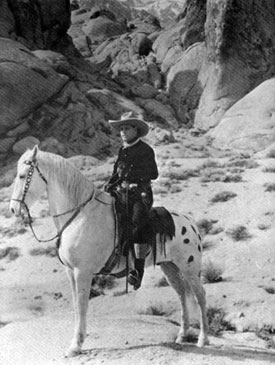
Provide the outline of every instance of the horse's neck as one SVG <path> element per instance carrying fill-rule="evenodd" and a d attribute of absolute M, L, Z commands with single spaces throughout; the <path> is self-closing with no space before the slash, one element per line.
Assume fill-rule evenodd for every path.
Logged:
<path fill-rule="evenodd" d="M 83 174 L 63 159 L 58 158 L 55 159 L 44 161 L 44 166 L 47 171 L 48 188 L 47 186 L 49 206 L 51 215 L 58 215 L 78 207 L 91 197 L 95 191 L 95 187 L 93 183 L 86 178 Z M 68 219 L 70 215 L 65 215 L 57 219 L 61 222 Z"/>

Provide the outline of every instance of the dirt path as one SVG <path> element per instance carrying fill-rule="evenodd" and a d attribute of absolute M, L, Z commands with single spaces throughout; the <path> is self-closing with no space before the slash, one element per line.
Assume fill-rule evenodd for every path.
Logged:
<path fill-rule="evenodd" d="M 185 344 L 181 346 L 173 344 L 173 339 L 177 331 L 177 326 L 162 317 L 150 316 L 112 316 L 93 318 L 89 315 L 88 336 L 82 353 L 78 358 L 67 359 L 63 357 L 71 338 L 73 325 L 71 312 L 64 315 L 37 318 L 24 322 L 19 322 L 8 324 L 0 330 L 0 346 L 1 350 L 0 363 L 4 365 L 49 365 L 54 364 L 59 365 L 68 364 L 72 365 L 87 364 L 148 365 L 159 365 L 186 364 L 199 365 L 268 364 L 275 363 L 275 352 L 268 351 L 255 347 L 253 340 L 250 346 L 242 344 L 244 338 L 231 334 L 219 339 L 210 337 L 211 345 L 201 349 L 192 344 Z"/>

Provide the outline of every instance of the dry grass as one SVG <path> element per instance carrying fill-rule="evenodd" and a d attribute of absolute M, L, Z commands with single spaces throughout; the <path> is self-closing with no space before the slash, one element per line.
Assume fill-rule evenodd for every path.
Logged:
<path fill-rule="evenodd" d="M 266 156 L 268 158 L 275 158 L 275 149 L 273 149 L 269 151 Z"/>
<path fill-rule="evenodd" d="M 259 163 L 256 161 L 250 158 L 238 158 L 240 159 L 235 159 L 228 163 L 227 166 L 230 167 L 242 167 L 248 169 L 256 168 L 259 167 Z"/>
<path fill-rule="evenodd" d="M 238 225 L 233 228 L 226 231 L 226 234 L 230 236 L 234 241 L 243 241 L 247 240 L 251 238 L 251 236 L 248 231 L 246 227 L 241 225 Z"/>
<path fill-rule="evenodd" d="M 46 247 L 38 247 L 30 250 L 29 252 L 31 256 L 42 256 L 42 255 L 50 257 L 56 257 L 57 253 L 56 250 L 56 246 L 50 246 Z"/>
<path fill-rule="evenodd" d="M 198 170 L 192 170 L 194 169 L 178 171 L 178 169 L 172 170 L 172 169 L 168 171 L 167 171 L 162 174 L 163 177 L 166 177 L 172 180 L 180 181 L 187 180 L 190 178 L 199 176 L 199 174 Z"/>
<path fill-rule="evenodd" d="M 210 260 L 207 261 L 207 262 L 203 264 L 202 272 L 203 282 L 206 283 L 215 283 L 220 282 L 223 280 L 222 276 L 223 270 L 220 265 L 215 264 Z"/>
<path fill-rule="evenodd" d="M 275 183 L 266 183 L 265 185 L 264 183 L 265 191 L 266 192 L 274 192 L 275 190 Z"/>
<path fill-rule="evenodd" d="M 16 247 L 5 247 L 7 248 L 0 249 L 0 259 L 8 258 L 8 261 L 13 261 L 17 259 L 20 255 L 20 250 Z"/>
<path fill-rule="evenodd" d="M 224 192 L 217 193 L 210 201 L 211 203 L 224 202 L 225 202 L 237 196 L 237 194 L 229 191 L 222 191 Z"/>
<path fill-rule="evenodd" d="M 211 234 L 211 233 L 213 229 L 213 225 L 218 222 L 216 221 L 218 220 L 209 220 L 205 218 L 202 219 L 197 222 L 197 225 L 202 235 L 204 235 Z"/>
<path fill-rule="evenodd" d="M 0 228 L 0 235 L 1 233 L 3 237 L 7 237 L 10 238 L 14 237 L 18 235 L 24 234 L 27 230 L 26 228 L 19 225 L 14 225 L 10 227 L 6 227 Z"/>
<path fill-rule="evenodd" d="M 275 173 L 275 167 L 265 167 L 265 169 L 264 167 L 262 171 L 266 173 Z"/>
<path fill-rule="evenodd" d="M 209 329 L 209 334 L 214 336 L 218 336 L 223 332 L 227 330 L 235 330 L 234 326 L 229 322 L 225 319 L 226 315 L 225 311 L 221 308 L 215 307 L 208 307 L 207 310 L 207 314 Z"/>
<path fill-rule="evenodd" d="M 267 348 L 271 349 L 275 349 L 275 330 L 274 326 L 265 324 L 263 327 L 259 328 L 257 328 L 256 333 L 257 336 L 265 341 L 266 345 Z"/>
<path fill-rule="evenodd" d="M 138 314 L 148 315 L 159 316 L 163 316 L 171 314 L 167 312 L 164 308 L 163 304 L 161 303 L 153 303 L 155 304 L 151 304 L 144 308 L 138 310 Z"/>
<path fill-rule="evenodd" d="M 268 293 L 271 294 L 275 294 L 275 288 L 272 286 L 268 286 L 270 287 L 266 287 L 262 288 Z"/>

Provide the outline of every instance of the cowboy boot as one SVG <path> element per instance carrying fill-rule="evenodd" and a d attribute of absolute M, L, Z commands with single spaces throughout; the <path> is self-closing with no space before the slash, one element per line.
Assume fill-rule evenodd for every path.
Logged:
<path fill-rule="evenodd" d="M 130 272 L 128 278 L 128 280 L 129 284 L 134 286 L 134 290 L 137 290 L 141 285 L 142 280 L 144 273 L 145 260 L 148 248 L 148 244 L 134 244 L 135 251 L 136 255 L 135 263 L 134 265 L 135 269 Z"/>

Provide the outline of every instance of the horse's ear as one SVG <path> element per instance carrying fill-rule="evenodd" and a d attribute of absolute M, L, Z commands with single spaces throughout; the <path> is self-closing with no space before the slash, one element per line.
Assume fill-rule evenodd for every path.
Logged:
<path fill-rule="evenodd" d="M 35 145 L 33 149 L 33 152 L 32 161 L 35 161 L 36 159 L 37 154 L 38 150 L 39 150 L 38 145 Z"/>

